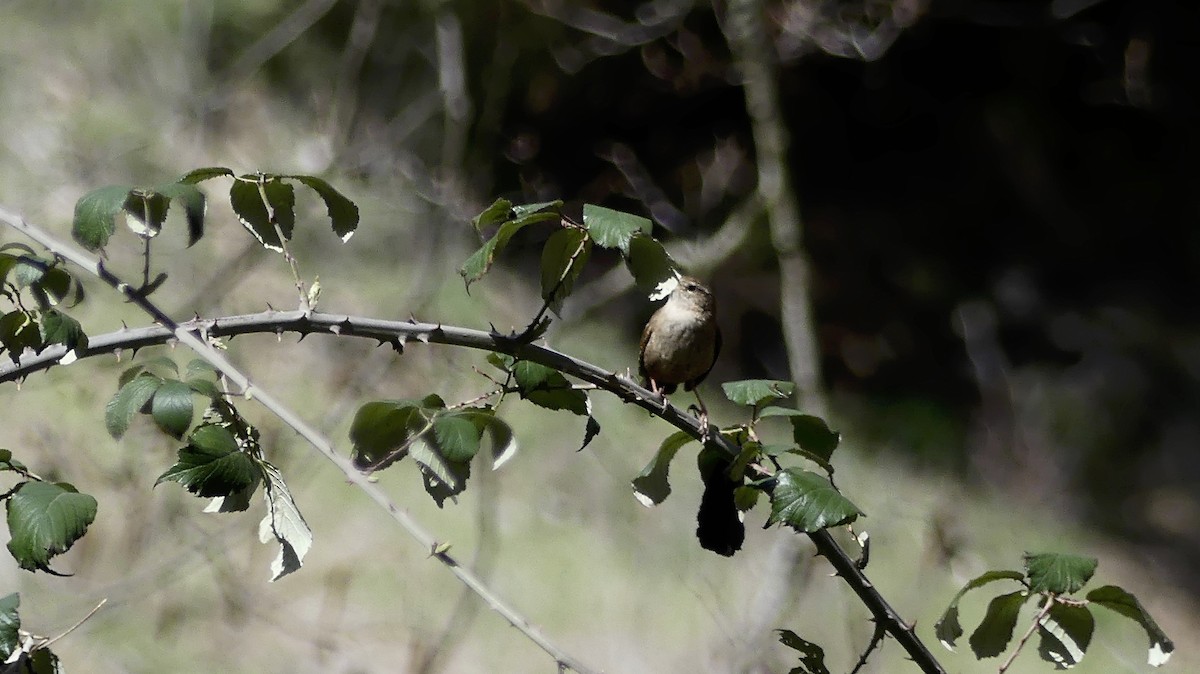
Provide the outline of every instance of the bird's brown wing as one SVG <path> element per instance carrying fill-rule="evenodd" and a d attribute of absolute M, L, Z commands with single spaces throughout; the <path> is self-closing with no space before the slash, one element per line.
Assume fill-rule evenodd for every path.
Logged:
<path fill-rule="evenodd" d="M 702 374 L 687 383 L 685 387 L 686 390 L 692 390 L 706 378 L 715 364 L 716 360 L 719 355 L 722 345 L 722 335 L 719 327 L 715 327 L 713 358 L 708 367 Z"/>
<path fill-rule="evenodd" d="M 644 328 L 641 336 L 639 350 L 638 372 L 644 386 L 649 386 L 649 376 L 645 367 L 645 352 L 652 330 L 649 321 Z"/>

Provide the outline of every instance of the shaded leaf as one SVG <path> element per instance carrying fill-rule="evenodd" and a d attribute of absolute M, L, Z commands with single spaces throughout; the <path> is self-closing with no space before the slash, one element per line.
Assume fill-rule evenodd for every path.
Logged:
<path fill-rule="evenodd" d="M 637 233 L 631 237 L 625 262 L 638 288 L 647 291 L 670 279 L 675 277 L 677 267 L 662 244 L 649 235 Z"/>
<path fill-rule="evenodd" d="M 853 522 L 863 513 L 823 476 L 794 468 L 788 468 L 778 472 L 771 496 L 772 511 L 765 525 L 784 523 L 803 533 L 808 533 Z"/>
<path fill-rule="evenodd" d="M 651 507 L 664 501 L 671 491 L 668 479 L 669 464 L 681 447 L 694 440 L 693 436 L 683 431 L 677 431 L 666 438 L 661 444 L 652 459 L 632 481 L 632 485 L 635 496 L 642 505 Z"/>
<path fill-rule="evenodd" d="M 154 486 L 169 481 L 178 482 L 190 492 L 201 497 L 227 496 L 256 485 L 262 477 L 261 472 L 253 458 L 241 451 L 235 436 L 226 428 L 216 424 L 206 424 L 197 428 L 189 437 L 189 444 L 178 450 L 177 462 L 157 478 Z"/>
<path fill-rule="evenodd" d="M 1056 594 L 1067 594 L 1077 592 L 1093 575 L 1098 563 L 1096 558 L 1067 554 L 1054 553 L 1028 554 L 1024 556 L 1027 577 L 1029 581 L 1030 591 L 1034 593 L 1048 592 Z"/>
<path fill-rule="evenodd" d="M 585 204 L 583 210 L 583 221 L 593 241 L 601 247 L 620 249 L 624 254 L 628 254 L 631 239 L 639 233 L 649 236 L 652 232 L 652 224 L 649 219 L 639 216 L 614 210 L 591 204 Z"/>
<path fill-rule="evenodd" d="M 830 429 L 825 421 L 819 417 L 802 413 L 797 410 L 779 407 L 767 407 L 760 412 L 759 418 L 786 416 L 793 428 L 793 438 L 798 446 L 828 462 L 840 442 L 840 433 Z"/>
<path fill-rule="evenodd" d="M 284 241 L 290 241 L 294 235 L 295 217 L 295 191 L 293 186 L 277 178 L 273 177 L 263 182 L 262 191 L 266 196 L 271 221 L 278 227 Z"/>
<path fill-rule="evenodd" d="M 1153 666 L 1160 666 L 1167 663 L 1175 648 L 1173 643 L 1152 618 L 1134 595 L 1117 586 L 1107 585 L 1090 591 L 1086 597 L 1088 601 L 1112 610 L 1138 623 L 1145 630 L 1150 642 L 1148 663 Z"/>
<path fill-rule="evenodd" d="M 419 465 L 425 489 L 435 501 L 439 507 L 443 507 L 445 499 L 454 497 L 466 489 L 466 482 L 470 475 L 470 462 L 449 461 L 437 452 L 436 448 L 424 442 L 417 442 L 410 448 L 410 455 Z"/>
<path fill-rule="evenodd" d="M 135 188 L 129 191 L 123 206 L 126 216 L 126 225 L 138 236 L 145 239 L 153 238 L 158 235 L 169 211 L 170 201 L 167 197 L 149 189 Z"/>
<path fill-rule="evenodd" d="M 1018 571 L 997 570 L 986 572 L 966 583 L 955 595 L 944 613 L 935 625 L 935 634 L 944 647 L 950 650 L 954 649 L 956 640 L 964 633 L 959 621 L 958 604 L 965 593 L 971 590 L 999 580 L 1011 580 L 1022 582 L 1025 575 Z"/>
<path fill-rule="evenodd" d="M 428 425 L 421 413 L 419 404 L 414 401 L 397 400 L 368 402 L 360 407 L 352 423 L 349 434 L 352 445 L 352 458 L 354 465 L 360 469 L 380 470 L 403 456 L 394 452 L 406 444 L 413 434 Z"/>
<path fill-rule="evenodd" d="M 736 404 L 750 406 L 761 405 L 772 400 L 786 398 L 792 395 L 795 387 L 792 382 L 777 380 L 752 379 L 723 383 L 722 388 L 727 398 Z"/>
<path fill-rule="evenodd" d="M 230 189 L 230 204 L 242 224 L 264 247 L 282 253 L 282 242 L 270 220 L 270 216 L 258 186 L 258 177 L 253 175 L 243 175 L 234 180 Z"/>
<path fill-rule="evenodd" d="M 1065 605 L 1056 603 L 1039 621 L 1039 644 L 1038 651 L 1043 660 L 1054 663 L 1057 669 L 1070 669 L 1081 661 L 1090 643 L 1094 629 L 1094 619 L 1089 609 L 1082 606 Z"/>
<path fill-rule="evenodd" d="M 191 425 L 194 413 L 192 395 L 192 388 L 186 384 L 177 380 L 166 380 L 158 387 L 153 396 L 151 403 L 151 413 L 152 417 L 161 430 L 175 438 L 181 438 Z"/>
<path fill-rule="evenodd" d="M 588 416 L 590 406 L 585 392 L 573 388 L 568 380 L 559 371 L 537 363 L 522 360 L 516 362 L 512 367 L 513 376 L 521 397 L 539 406 L 553 410 L 567 410 L 582 416 Z"/>
<path fill-rule="evenodd" d="M 486 242 L 463 264 L 459 271 L 469 289 L 470 284 L 480 279 L 490 268 L 494 261 L 495 255 L 502 251 L 512 237 L 523 228 L 531 224 L 557 218 L 556 213 L 536 212 L 504 222 L 499 228 L 494 236 Z"/>
<path fill-rule="evenodd" d="M 206 200 L 204 194 L 191 183 L 181 181 L 157 186 L 155 190 L 169 199 L 178 201 L 184 206 L 185 218 L 188 229 L 188 246 L 194 245 L 203 235 L 203 228 L 206 211 Z"/>
<path fill-rule="evenodd" d="M 697 461 L 704 487 L 697 518 L 697 536 L 703 548 L 725 556 L 731 556 L 742 547 L 745 536 L 745 529 L 734 498 L 735 489 L 743 484 L 741 480 L 730 480 L 729 475 L 731 461 L 723 451 L 704 446 L 700 451 Z"/>
<path fill-rule="evenodd" d="M 89 495 L 80 493 L 70 484 L 31 481 L 20 484 L 7 502 L 7 522 L 11 537 L 7 547 L 20 567 L 27 570 L 48 570 L 47 564 L 51 558 L 69 549 L 85 532 L 94 519 L 97 511 L 97 501 Z"/>
<path fill-rule="evenodd" d="M 0 449 L 0 471 L 13 471 L 23 474 L 27 472 L 27 467 L 21 462 L 13 458 L 11 450 L 5 449 Z"/>
<path fill-rule="evenodd" d="M 325 180 L 314 176 L 306 175 L 289 176 L 316 192 L 325 203 L 333 231 L 343 243 L 347 242 L 354 234 L 359 223 L 360 215 L 358 206 L 351 200 L 343 195 Z"/>
<path fill-rule="evenodd" d="M 536 214 L 542 219 L 551 219 L 559 217 L 557 212 L 563 204 L 562 200 L 553 200 L 555 201 L 539 202 L 528 204 L 521 204 L 512 206 L 513 218 L 519 220 Z M 553 211 L 555 212 L 542 213 L 542 211 Z"/>
<path fill-rule="evenodd" d="M 593 439 L 601 432 L 601 424 L 597 421 L 593 415 L 589 414 L 585 426 L 585 433 L 583 441 L 578 451 L 581 451 L 588 446 Z"/>
<path fill-rule="evenodd" d="M 20 310 L 16 310 L 0 317 L 0 343 L 9 352 L 9 356 L 14 362 L 18 362 L 21 355 L 27 348 L 39 353 L 43 347 L 41 332 L 38 322 L 29 314 Z"/>
<path fill-rule="evenodd" d="M 998 656 L 1005 650 L 1012 636 L 1022 605 L 1029 596 L 1024 590 L 998 596 L 990 601 L 984 617 L 969 639 L 969 643 L 975 655 L 979 659 Z"/>
<path fill-rule="evenodd" d="M 298 508 L 279 470 L 269 462 L 259 461 L 264 484 L 264 494 L 269 511 L 260 524 L 259 532 L 260 542 L 267 543 L 273 538 L 280 546 L 280 553 L 271 565 L 272 582 L 301 568 L 304 558 L 311 547 L 313 538 L 312 532 Z"/>
<path fill-rule="evenodd" d="M 801 638 L 794 632 L 790 630 L 778 630 L 781 643 L 801 654 L 800 666 L 790 670 L 788 674 L 830 674 L 824 663 L 824 650 L 818 645 Z"/>
<path fill-rule="evenodd" d="M 75 207 L 72 229 L 72 236 L 74 240 L 89 251 L 95 251 L 103 247 L 115 231 L 115 216 L 123 210 L 126 200 L 132 188 L 128 186 L 107 186 L 89 192 L 78 200 Z"/>
<path fill-rule="evenodd" d="M 551 235 L 544 245 L 540 265 L 542 298 L 556 314 L 560 312 L 564 299 L 571 293 L 574 283 L 582 271 L 590 251 L 590 242 L 585 231 L 574 227 L 567 227 L 560 229 Z"/>

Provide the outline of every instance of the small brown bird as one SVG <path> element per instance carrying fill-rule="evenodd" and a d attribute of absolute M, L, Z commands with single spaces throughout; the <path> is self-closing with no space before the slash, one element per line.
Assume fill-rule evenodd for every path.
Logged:
<path fill-rule="evenodd" d="M 653 314 L 643 330 L 640 346 L 639 372 L 650 389 L 656 394 L 666 395 L 674 392 L 677 386 L 682 384 L 685 390 L 693 390 L 707 375 L 713 366 L 721 346 L 721 335 L 717 325 L 715 300 L 710 290 L 693 277 L 683 276 L 669 296 L 666 303 Z M 707 429 L 707 411 L 697 392 L 702 424 Z"/>

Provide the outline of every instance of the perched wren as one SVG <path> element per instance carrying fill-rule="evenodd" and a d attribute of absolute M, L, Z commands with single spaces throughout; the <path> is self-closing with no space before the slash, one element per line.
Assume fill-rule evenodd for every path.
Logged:
<path fill-rule="evenodd" d="M 674 392 L 677 385 L 683 384 L 685 390 L 692 390 L 708 375 L 721 348 L 721 336 L 716 320 L 714 298 L 710 290 L 694 278 L 682 275 L 664 305 L 651 316 L 642 333 L 640 347 L 639 372 L 653 393 L 666 395 Z M 707 416 L 705 406 L 696 394 L 701 410 L 702 423 L 707 429 Z"/>

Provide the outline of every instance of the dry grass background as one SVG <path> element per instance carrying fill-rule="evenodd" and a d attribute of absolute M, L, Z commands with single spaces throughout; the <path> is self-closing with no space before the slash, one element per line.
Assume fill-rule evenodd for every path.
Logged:
<path fill-rule="evenodd" d="M 106 597 L 104 609 L 55 647 L 70 672 L 416 672 L 441 642 L 441 659 L 430 672 L 552 672 L 554 663 L 471 597 L 469 619 L 457 612 L 463 588 L 301 441 L 248 402 L 241 407 L 262 427 L 269 457 L 282 468 L 317 538 L 303 570 L 273 585 L 266 580 L 275 549 L 256 542 L 259 511 L 215 517 L 175 485 L 151 486 L 171 460 L 173 445 L 141 422 L 119 443 L 103 433 L 103 406 L 130 357 L 96 358 L 0 390 L 0 441 L 36 471 L 72 482 L 100 500 L 99 516 L 88 535 L 55 565 L 71 578 L 29 574 L 0 555 L 0 592 L 20 591 L 25 628 L 53 636 Z M 203 27 L 214 11 L 264 12 L 274 3 L 171 3 L 132 0 L 117 3 L 7 2 L 0 14 L 0 204 L 66 237 L 74 200 L 92 186 L 163 181 L 199 165 L 323 173 L 361 205 L 364 224 L 345 247 L 324 227 L 314 198 L 296 246 L 305 275 L 321 277 L 323 310 L 396 318 L 409 315 L 471 326 L 519 324 L 537 304 L 526 279 L 500 272 L 464 293 L 454 269 L 472 244 L 467 225 L 438 238 L 428 234 L 430 206 L 400 174 L 347 178 L 332 164 L 327 120 L 276 96 L 253 75 L 232 89 L 219 127 L 198 121 L 214 78 L 202 66 Z M 824 645 L 836 670 L 847 669 L 871 633 L 865 614 L 820 561 L 806 558 L 781 587 L 767 556 L 778 530 L 761 531 L 762 512 L 751 514 L 746 549 L 731 561 L 700 550 L 692 535 L 699 495 L 689 452 L 676 459 L 673 497 L 652 512 L 634 502 L 628 484 L 669 429 L 603 396 L 594 397 L 603 433 L 586 451 L 576 452 L 584 427 L 578 418 L 515 405 L 507 413 L 523 446 L 517 458 L 496 474 L 478 470 L 459 504 L 439 511 L 423 492 L 413 466 L 401 465 L 380 475 L 393 498 L 486 575 L 497 590 L 575 656 L 609 672 L 730 671 L 748 651 L 766 650 L 772 671 L 787 671 L 786 649 L 745 631 L 763 594 L 784 593 L 786 610 L 780 624 Z M 913 473 L 878 449 L 857 446 L 852 424 L 844 423 L 839 484 L 865 511 L 875 547 L 868 573 L 953 672 L 993 671 L 997 664 L 943 651 L 932 636 L 932 625 L 960 583 L 987 568 L 1017 567 L 1017 550 L 1077 549 L 1101 558 L 1097 582 L 1120 584 L 1139 595 L 1181 648 L 1167 671 L 1200 671 L 1188 639 L 1199 627 L 1194 605 L 1155 581 L 1153 562 L 1131 548 L 1057 526 L 1053 503 L 1013 503 L 1002 496 L 964 492 L 948 477 Z M 485 367 L 483 354 L 412 345 L 402 357 L 365 342 L 314 337 L 304 340 L 243 337 L 231 343 L 231 355 L 259 382 L 325 430 L 344 451 L 350 415 L 358 401 L 436 392 L 449 401 L 471 398 L 487 385 L 469 366 Z M 291 307 L 290 282 L 281 261 L 253 247 L 211 186 L 210 233 L 191 251 L 168 233 L 155 257 L 173 276 L 157 298 L 181 317 Z M 551 333 L 551 344 L 615 370 L 632 366 L 634 334 L 615 321 L 567 325 Z M 1146 672 L 1144 636 L 1129 622 L 1102 614 L 1093 650 L 1077 672 Z M 76 312 L 93 334 L 147 321 L 91 282 L 89 301 Z M 865 671 L 909 672 L 899 648 L 888 642 Z M 954 537 L 960 553 L 947 563 L 937 552 L 941 535 Z M 1030 649 L 1012 672 L 1049 671 Z M 982 595 L 964 603 L 964 625 L 978 618 L 985 603 Z M 450 642 L 439 641 L 450 620 L 462 627 Z M 734 423 L 737 410 L 717 407 L 715 419 Z M 328 83 L 315 79 L 313 96 L 326 96 Z M 114 266 L 137 263 L 114 249 Z"/>

